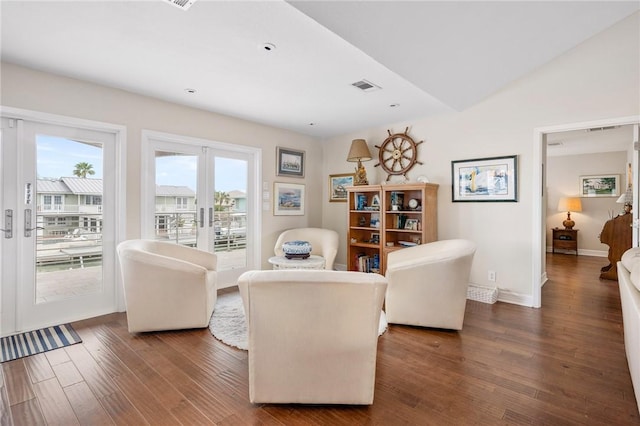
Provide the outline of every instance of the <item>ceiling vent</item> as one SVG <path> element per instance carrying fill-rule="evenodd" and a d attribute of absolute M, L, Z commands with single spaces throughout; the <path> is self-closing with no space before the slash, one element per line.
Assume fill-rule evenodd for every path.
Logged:
<path fill-rule="evenodd" d="M 166 1 L 175 6 L 181 9 L 186 11 L 187 10 L 197 1 L 195 0 L 166 0 Z"/>
<path fill-rule="evenodd" d="M 376 85 L 375 84 L 363 79 L 354 83 L 352 83 L 353 86 L 358 88 L 365 92 L 369 92 L 379 90 L 381 89 L 381 87 Z"/>

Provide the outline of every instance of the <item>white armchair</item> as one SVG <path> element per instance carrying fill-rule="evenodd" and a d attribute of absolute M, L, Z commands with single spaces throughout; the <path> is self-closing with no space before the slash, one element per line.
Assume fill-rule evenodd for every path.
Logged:
<path fill-rule="evenodd" d="M 448 329 L 461 330 L 463 325 L 471 265 L 476 248 L 473 242 L 460 239 L 438 241 L 391 252 L 388 254 L 386 274 L 388 285 L 385 306 L 387 321 L 391 323 Z"/>
<path fill-rule="evenodd" d="M 217 296 L 217 258 L 215 254 L 172 243 L 149 240 L 128 240 L 119 244 L 117 249 L 123 280 L 129 332 L 136 332 L 207 327 L 214 308 Z"/>
<path fill-rule="evenodd" d="M 273 271 L 249 271 L 239 276 L 238 285 L 243 301 L 248 329 L 249 395 L 251 403 L 359 404 L 373 403 L 379 323 L 387 280 L 381 275 L 355 272 L 316 270 L 277 270 Z"/>
<path fill-rule="evenodd" d="M 334 266 L 334 262 L 339 246 L 339 236 L 337 232 L 329 229 L 317 228 L 297 228 L 283 231 L 278 238 L 275 244 L 274 251 L 275 255 L 280 256 L 284 255 L 282 248 L 283 243 L 290 241 L 299 240 L 307 241 L 311 244 L 312 249 L 310 254 L 322 256 L 325 260 L 325 269 L 332 270 Z"/>

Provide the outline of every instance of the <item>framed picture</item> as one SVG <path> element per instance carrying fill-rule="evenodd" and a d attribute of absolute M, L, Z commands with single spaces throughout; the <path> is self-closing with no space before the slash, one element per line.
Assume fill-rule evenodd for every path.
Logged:
<path fill-rule="evenodd" d="M 347 173 L 345 174 L 335 174 L 329 175 L 329 202 L 347 202 L 347 193 L 346 186 L 353 186 L 354 174 L 352 173 Z"/>
<path fill-rule="evenodd" d="M 418 230 L 418 226 L 419 220 L 417 219 L 406 219 L 404 227 L 405 230 Z"/>
<path fill-rule="evenodd" d="M 304 177 L 305 157 L 305 152 L 281 147 L 277 147 L 277 176 Z"/>
<path fill-rule="evenodd" d="M 509 156 L 452 161 L 452 202 L 517 202 L 517 155 Z"/>
<path fill-rule="evenodd" d="M 615 197 L 619 196 L 620 190 L 619 175 L 615 174 L 611 174 L 607 175 L 600 175 L 580 176 L 580 197 Z"/>
<path fill-rule="evenodd" d="M 305 184 L 282 183 L 276 182 L 274 184 L 274 215 L 305 215 Z"/>
<path fill-rule="evenodd" d="M 369 242 L 373 244 L 379 244 L 380 242 L 380 233 L 371 233 L 371 238 Z"/>

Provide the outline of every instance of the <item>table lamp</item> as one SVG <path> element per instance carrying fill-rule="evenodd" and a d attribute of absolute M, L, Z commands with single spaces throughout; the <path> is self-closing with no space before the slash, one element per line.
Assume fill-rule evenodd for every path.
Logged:
<path fill-rule="evenodd" d="M 369 149 L 365 140 L 363 139 L 356 139 L 353 140 L 348 154 L 347 161 L 352 162 L 357 162 L 356 172 L 354 178 L 354 185 L 368 185 L 368 182 L 365 169 L 361 161 L 368 161 L 372 159 Z"/>
<path fill-rule="evenodd" d="M 571 230 L 575 226 L 575 222 L 571 219 L 570 214 L 572 212 L 581 212 L 582 210 L 581 202 L 580 198 L 574 197 L 564 197 L 559 200 L 558 207 L 558 211 L 567 211 L 567 219 L 562 222 L 566 230 Z"/>

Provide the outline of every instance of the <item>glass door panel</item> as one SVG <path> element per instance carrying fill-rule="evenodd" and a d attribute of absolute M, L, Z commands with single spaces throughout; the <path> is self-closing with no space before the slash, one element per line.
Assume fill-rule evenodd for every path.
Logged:
<path fill-rule="evenodd" d="M 100 292 L 103 284 L 102 263 L 103 251 L 102 247 L 103 151 L 102 143 L 88 142 L 43 134 L 36 134 L 36 163 L 37 177 L 34 196 L 36 209 L 34 227 L 36 268 L 35 303 L 45 303 Z"/>
<path fill-rule="evenodd" d="M 215 237 L 210 239 L 214 252 L 218 255 L 219 269 L 225 271 L 246 268 L 247 264 L 247 235 L 248 231 L 247 210 L 247 178 L 248 164 L 247 160 L 216 156 L 214 156 L 214 225 Z"/>
<path fill-rule="evenodd" d="M 198 178 L 198 155 L 186 153 L 163 151 L 155 151 L 155 216 L 154 221 L 155 239 L 174 242 L 178 244 L 196 247 L 198 235 L 198 225 L 196 205 L 197 201 L 196 194 Z"/>

